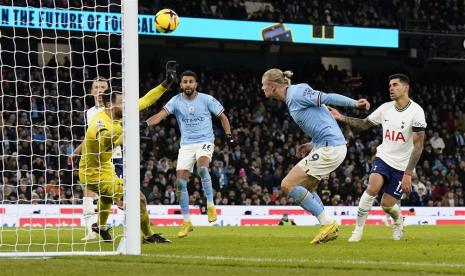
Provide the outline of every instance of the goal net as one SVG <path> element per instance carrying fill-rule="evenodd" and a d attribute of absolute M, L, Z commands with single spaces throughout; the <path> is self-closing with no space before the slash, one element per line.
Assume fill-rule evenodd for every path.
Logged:
<path fill-rule="evenodd" d="M 91 92 L 98 94 L 108 87 L 123 86 L 124 104 L 137 104 L 137 100 L 126 98 L 125 87 L 126 79 L 123 54 L 128 49 L 123 49 L 124 40 L 125 21 L 135 23 L 135 44 L 137 48 L 137 2 L 133 0 L 87 0 L 67 1 L 11 0 L 0 2 L 0 105 L 0 256 L 98 255 L 127 253 L 126 242 L 129 238 L 127 229 L 129 214 L 126 210 L 131 209 L 138 215 L 138 203 L 130 208 L 115 205 L 111 208 L 107 224 L 112 240 L 104 242 L 98 233 L 92 237 L 91 225 L 97 222 L 98 208 L 93 214 L 86 211 L 83 200 L 87 186 L 82 184 L 79 175 L 80 152 L 78 148 L 84 139 L 91 113 L 104 109 Z M 90 194 L 87 208 L 93 211 L 101 197 L 97 194 Z M 113 158 L 127 156 L 114 147 Z M 140 254 L 140 245 L 133 248 L 132 254 Z M 131 237 L 132 241 L 141 239 L 136 227 L 136 236 Z M 138 148 L 138 135 L 134 135 L 134 146 Z M 138 195 L 139 190 L 137 182 L 132 193 Z M 138 91 L 136 87 L 131 91 L 137 99 Z M 123 122 L 128 113 L 123 109 Z M 135 63 L 137 67 L 137 50 Z"/>

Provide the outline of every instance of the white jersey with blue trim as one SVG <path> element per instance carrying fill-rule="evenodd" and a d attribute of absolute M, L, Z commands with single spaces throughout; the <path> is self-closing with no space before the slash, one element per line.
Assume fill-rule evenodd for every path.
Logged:
<path fill-rule="evenodd" d="M 214 143 L 214 137 L 211 113 L 218 117 L 223 113 L 224 109 L 220 102 L 210 95 L 198 92 L 194 99 L 186 99 L 182 92 L 171 98 L 169 102 L 164 107 L 164 108 L 168 114 L 174 114 L 177 120 L 181 133 L 181 145 L 186 144 L 193 144 L 205 142 Z"/>
<path fill-rule="evenodd" d="M 383 129 L 383 139 L 382 144 L 378 146 L 376 156 L 377 156 L 390 166 L 398 170 L 403 171 L 406 169 L 412 152 L 414 148 L 413 139 L 413 132 L 417 130 L 424 130 L 427 126 L 424 111 L 420 105 L 411 100 L 401 111 L 395 107 L 395 101 L 388 102 L 383 104 L 366 118 L 374 125 L 378 125 L 381 124 Z"/>
<path fill-rule="evenodd" d="M 288 107 L 290 114 L 294 120 L 305 133 L 312 138 L 312 144 L 317 148 L 328 146 L 337 146 L 346 144 L 346 141 L 340 128 L 336 121 L 332 116 L 325 104 L 333 104 L 341 106 L 355 106 L 355 100 L 346 97 L 338 94 L 329 94 L 312 89 L 307 83 L 300 83 L 302 84 L 290 85 L 287 89 L 286 97 L 285 101 Z"/>
<path fill-rule="evenodd" d="M 95 106 L 93 106 L 86 111 L 86 123 L 87 125 L 91 122 L 95 115 L 103 109 L 103 107 Z M 112 153 L 112 159 L 118 159 L 123 158 L 122 154 L 122 150 L 121 146 L 115 146 Z"/>

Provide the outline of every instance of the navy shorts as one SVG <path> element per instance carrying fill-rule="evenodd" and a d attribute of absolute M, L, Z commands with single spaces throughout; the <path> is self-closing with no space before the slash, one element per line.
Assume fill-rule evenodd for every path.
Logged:
<path fill-rule="evenodd" d="M 402 193 L 402 189 L 401 184 L 404 172 L 393 168 L 387 164 L 380 158 L 376 157 L 376 158 L 373 162 L 372 166 L 371 173 L 377 173 L 382 175 L 384 179 L 384 192 L 390 195 L 399 200 L 401 199 Z"/>
<path fill-rule="evenodd" d="M 123 178 L 123 158 L 115 158 L 111 160 L 113 160 L 113 163 L 115 167 L 115 172 L 118 177 Z"/>

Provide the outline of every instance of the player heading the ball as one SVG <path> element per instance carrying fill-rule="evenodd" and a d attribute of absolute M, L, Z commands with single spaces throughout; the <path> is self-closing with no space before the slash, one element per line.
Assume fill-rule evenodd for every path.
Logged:
<path fill-rule="evenodd" d="M 365 109 L 369 110 L 370 104 L 366 99 L 355 100 L 335 93 L 326 93 L 315 90 L 306 83 L 291 85 L 292 72 L 273 68 L 265 72 L 262 77 L 262 89 L 266 97 L 285 102 L 293 119 L 306 134 L 312 139 L 310 143 L 299 145 L 296 152 L 298 157 L 304 157 L 298 164 L 294 166 L 281 182 L 281 190 L 298 204 L 315 216 L 321 224 L 320 230 L 311 243 L 323 243 L 337 238 L 338 226 L 337 222 L 326 213 L 322 202 L 315 190 L 320 180 L 329 176 L 344 160 L 347 152 L 346 141 L 336 121 L 331 115 L 325 104 Z"/>

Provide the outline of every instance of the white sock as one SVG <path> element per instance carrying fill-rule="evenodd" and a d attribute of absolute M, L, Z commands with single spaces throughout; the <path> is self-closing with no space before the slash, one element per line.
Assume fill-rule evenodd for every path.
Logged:
<path fill-rule="evenodd" d="M 94 199 L 91 197 L 83 197 L 83 208 L 84 222 L 86 227 L 91 227 L 91 226 L 94 221 L 94 217 L 95 211 L 94 207 L 93 202 Z"/>
<path fill-rule="evenodd" d="M 356 230 L 362 230 L 365 224 L 365 222 L 369 213 L 371 209 L 376 196 L 371 196 L 365 191 L 360 199 L 357 213 L 356 224 Z"/>
<path fill-rule="evenodd" d="M 324 211 L 319 215 L 318 214 L 317 218 L 321 225 L 324 225 L 329 224 L 333 222 L 333 219 L 329 216 L 328 215 L 326 212 L 326 210 L 322 210 Z"/>
<path fill-rule="evenodd" d="M 215 206 L 213 202 L 211 203 L 207 203 L 207 208 L 214 207 Z"/>
<path fill-rule="evenodd" d="M 190 216 L 189 214 L 183 214 L 184 220 L 184 222 L 190 222 L 191 221 Z"/>
<path fill-rule="evenodd" d="M 399 223 L 402 218 L 400 210 L 400 206 L 397 204 L 393 205 L 395 206 L 389 207 L 382 207 L 384 211 L 392 217 L 394 221 L 394 223 Z"/>

